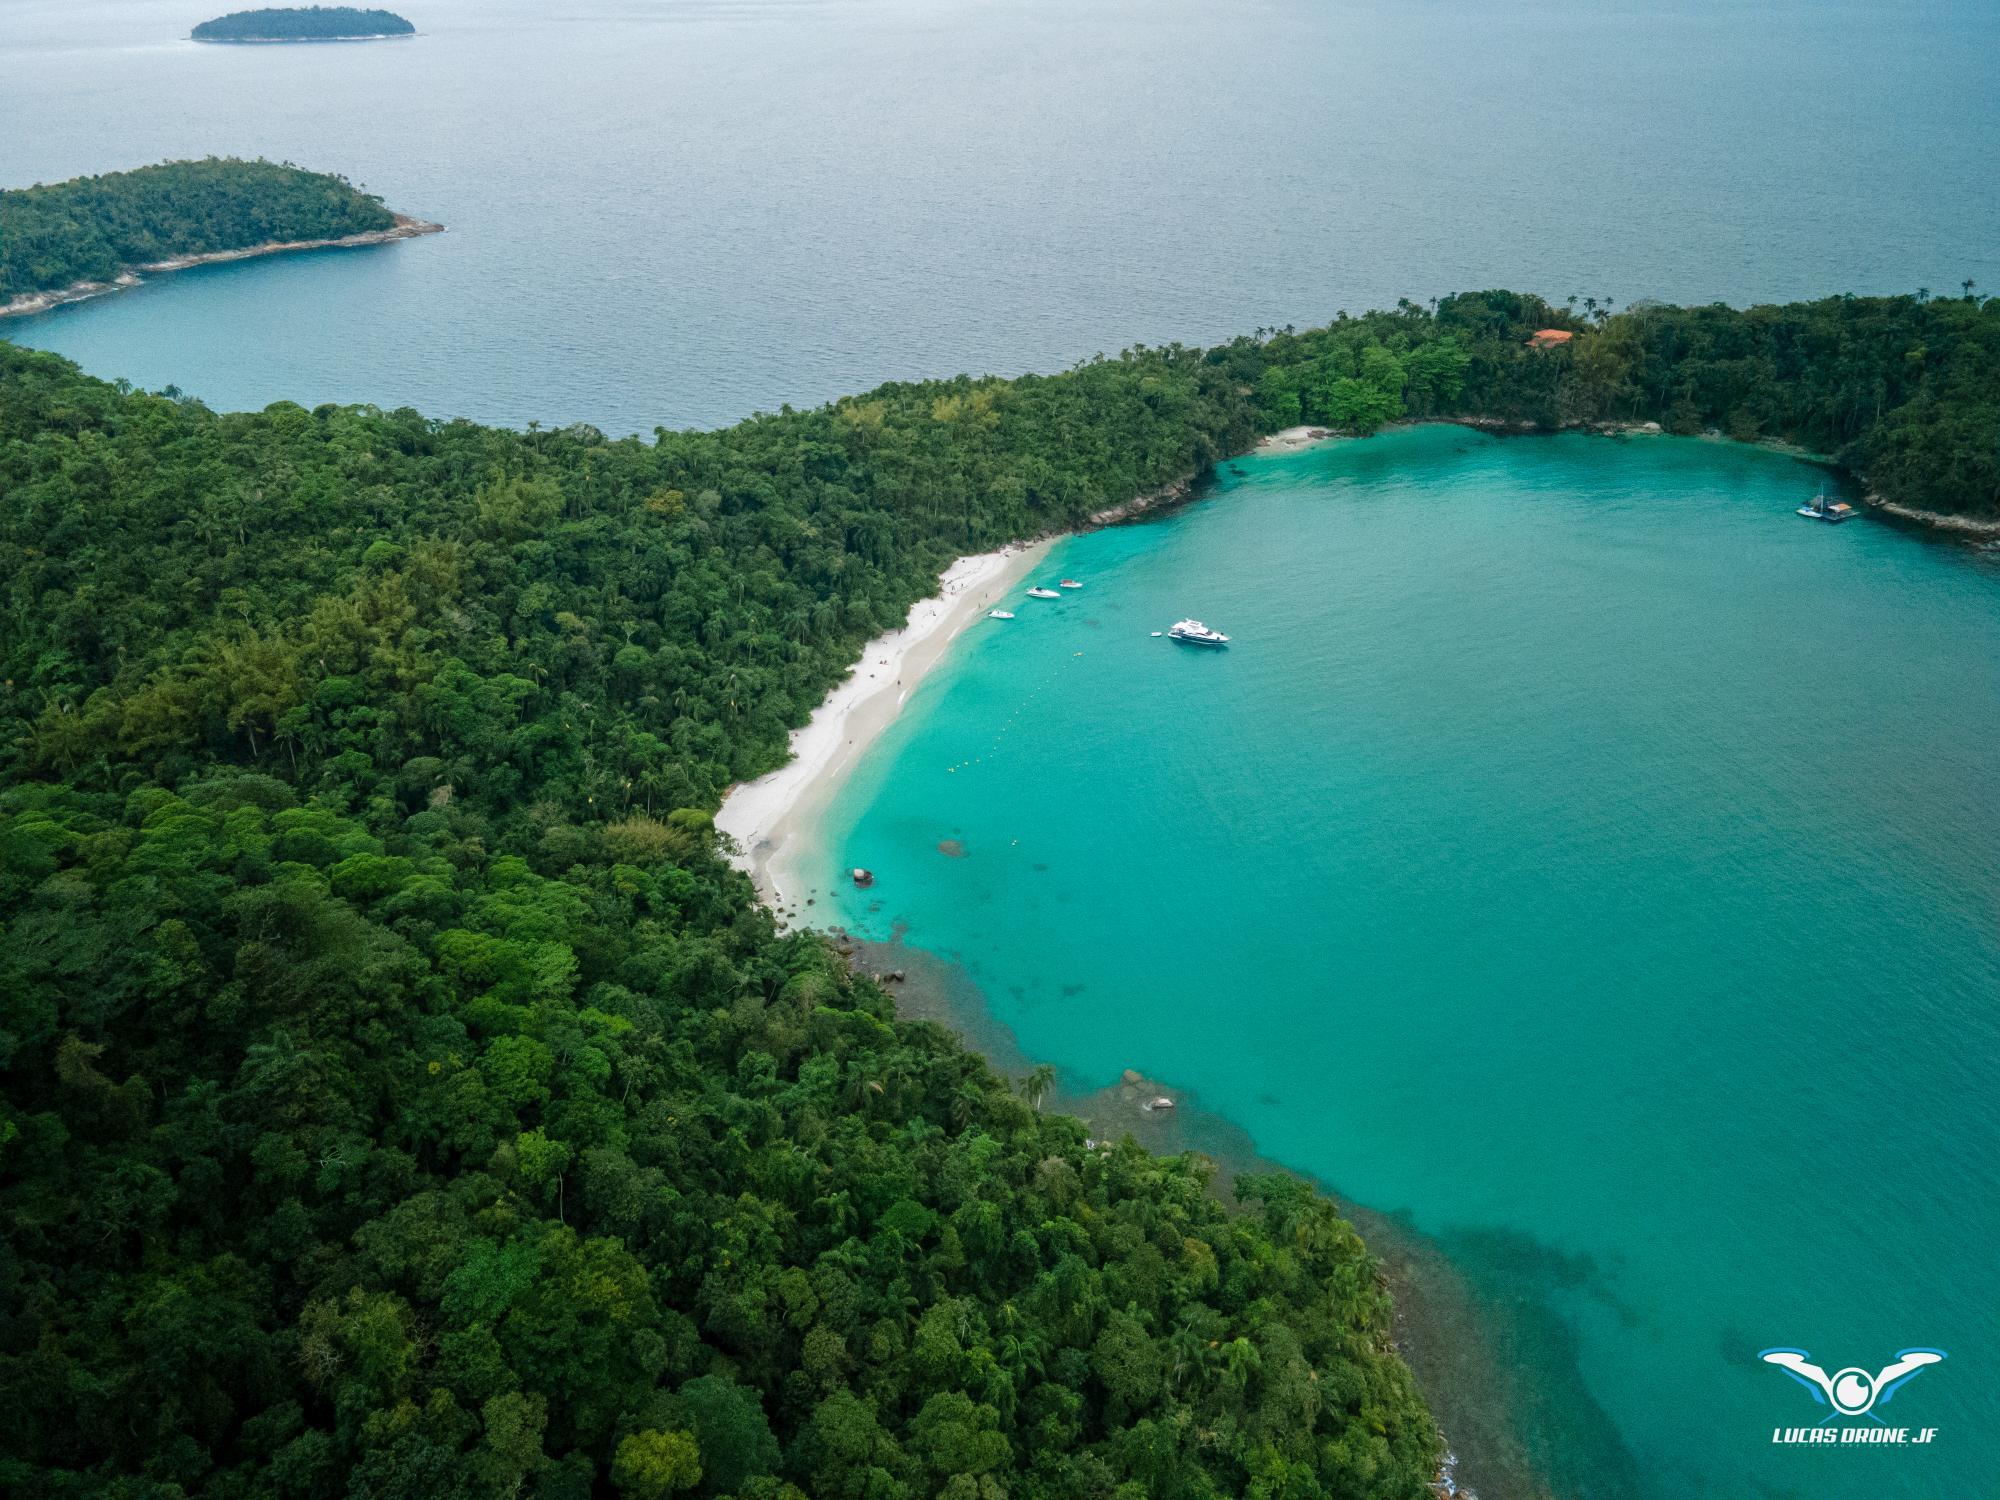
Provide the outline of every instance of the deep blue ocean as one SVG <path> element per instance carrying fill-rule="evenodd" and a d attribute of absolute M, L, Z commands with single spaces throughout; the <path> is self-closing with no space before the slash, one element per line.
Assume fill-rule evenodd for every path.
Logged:
<path fill-rule="evenodd" d="M 1491 439 L 1431 429 L 1237 464 L 1201 503 L 1165 521 L 1069 541 L 1049 563 L 1088 589 L 963 642 L 860 771 L 827 823 L 828 857 L 879 867 L 877 897 L 845 915 L 961 961 L 996 1015 L 1082 1089 L 1139 1066 L 1245 1128 L 1254 1143 L 1437 1246 L 1489 1308 L 1508 1376 L 1491 1398 L 1560 1494 L 1683 1497 L 1973 1495 L 1995 1486 L 2000 1123 L 2000 584 L 1991 558 L 1875 522 L 1823 529 L 1791 516 L 1820 475 L 1788 458 L 1703 443 Z M 1135 343 L 1196 342 L 1481 286 L 1610 300 L 1753 301 L 2000 283 L 2000 5 L 1977 3 L 1031 0 L 409 0 L 412 41 L 291 48 L 198 47 L 183 38 L 216 7 L 175 0 L 0 0 L 0 184 L 17 185 L 191 155 L 263 155 L 342 173 L 449 232 L 389 247 L 246 262 L 157 278 L 139 290 L 0 327 L 102 376 L 191 392 L 219 408 L 356 400 L 509 424 L 701 427 L 907 377 L 1054 369 Z M 1915 1343 L 1952 1354 L 1896 1398 L 1894 1421 L 1941 1431 L 1922 1449 L 1774 1448 L 1770 1431 L 1825 1414 L 1754 1351 L 1777 1343 L 1872 1368 Z M 1177 652 L 1149 634 L 1191 609 L 1239 635 L 1228 654 Z"/>
<path fill-rule="evenodd" d="M 613 434 L 713 424 L 917 377 L 1052 370 L 1135 343 L 1198 342 L 1491 285 L 1609 300 L 1750 301 L 2000 283 L 2000 5 L 1899 0 L 1611 0 L 407 0 L 416 39 L 335 46 L 215 48 L 183 39 L 221 0 L 0 0 L 0 184 L 22 185 L 178 156 L 261 154 L 347 175 L 449 233 L 385 248 L 199 270 L 0 331 L 150 388 L 173 384 L 222 408 L 354 400 L 516 425 L 589 422 Z"/>

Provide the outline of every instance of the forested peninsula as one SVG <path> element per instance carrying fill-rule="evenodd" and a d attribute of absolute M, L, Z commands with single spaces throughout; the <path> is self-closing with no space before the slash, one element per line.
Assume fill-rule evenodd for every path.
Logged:
<path fill-rule="evenodd" d="M 213 158 L 169 163 L 0 193 L 0 316 L 38 311 L 131 284 L 140 274 L 283 250 L 378 243 L 434 231 L 440 226 L 391 212 L 379 198 L 359 191 L 343 178 L 261 160 Z"/>
<path fill-rule="evenodd" d="M 232 13 L 194 26 L 191 36 L 196 41 L 229 43 L 302 42 L 380 39 L 413 35 L 416 28 L 406 19 L 387 10 L 314 6 L 299 8 L 268 8 Z"/>
<path fill-rule="evenodd" d="M 957 556 L 1062 527 L 1182 482 L 1277 427 L 1451 416 L 1541 427 L 1633 421 L 1787 439 L 1842 456 L 1883 492 L 1932 509 L 1994 514 L 1998 310 L 1976 299 L 1842 299 L 1782 308 L 1649 308 L 1596 317 L 1493 291 L 1200 349 L 1137 349 L 1054 376 L 905 383 L 716 430 L 612 441 L 587 426 L 520 433 L 359 406 L 230 413 L 85 377 L 64 360 L 0 343 L 0 1268 L 0 1489 L 51 1496 L 738 1496 L 778 1500 L 1423 1496 L 1440 1441 L 1397 1355 L 1377 1266 L 1327 1202 L 1287 1179 L 1245 1179 L 1241 1214 L 1213 1200 L 1200 1162 L 1096 1147 L 933 1025 L 909 1022 L 820 935 L 781 932 L 719 847 L 709 816 L 724 788 L 780 762 L 788 733 Z"/>

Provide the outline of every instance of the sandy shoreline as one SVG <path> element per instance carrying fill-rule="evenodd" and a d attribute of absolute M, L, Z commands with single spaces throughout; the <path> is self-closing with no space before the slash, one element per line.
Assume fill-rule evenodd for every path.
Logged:
<path fill-rule="evenodd" d="M 942 576 L 939 594 L 917 604 L 904 628 L 869 642 L 854 670 L 791 738 L 792 760 L 762 778 L 729 789 L 716 816 L 716 826 L 738 842 L 737 865 L 751 875 L 763 900 L 795 922 L 806 915 L 803 902 L 808 890 L 844 875 L 835 864 L 807 869 L 820 856 L 810 843 L 811 830 L 863 753 L 892 722 L 913 689 L 942 656 L 951 639 L 1015 589 L 1056 539 L 1047 538 L 957 560 Z M 1121 523 L 1153 508 L 1186 498 L 1196 481 L 1193 477 L 1090 515 L 1084 529 Z M 1871 507 L 1941 530 L 1976 538 L 2000 534 L 2000 524 L 1916 511 L 1867 497 Z M 1252 453 L 1290 453 L 1346 437 L 1324 426 L 1298 425 L 1260 438 Z M 1462 426 L 1505 434 L 1534 430 L 1488 418 L 1446 416 L 1392 424 L 1392 428 L 1436 424 Z M 1592 423 L 1574 428 L 1604 436 L 1660 436 L 1658 422 Z M 1782 444 L 1761 445 L 1820 462 L 1828 461 Z"/>
<path fill-rule="evenodd" d="M 837 868 L 818 869 L 809 833 L 863 753 L 894 720 L 906 700 L 959 633 L 1013 594 L 1054 542 L 1046 539 L 958 559 L 941 577 L 939 593 L 916 604 L 903 628 L 869 642 L 851 673 L 791 736 L 791 760 L 765 777 L 730 788 L 715 817 L 716 827 L 737 840 L 736 865 L 751 875 L 763 899 L 777 911 L 800 902 L 808 885 L 836 879 Z"/>
<path fill-rule="evenodd" d="M 162 274 L 202 265 L 223 263 L 297 251 L 358 247 L 388 243 L 443 231 L 443 225 L 397 213 L 392 228 L 333 238 L 285 242 L 272 242 L 231 250 L 179 256 L 127 268 L 110 282 L 76 282 L 67 287 L 20 295 L 0 305 L 0 317 L 30 315 L 70 303 L 83 301 L 141 284 L 144 274 Z"/>
<path fill-rule="evenodd" d="M 805 899 L 822 882 L 845 878 L 845 869 L 813 845 L 812 832 L 847 775 L 895 718 L 910 695 L 961 631 L 1018 592 L 1030 573 L 1064 532 L 957 559 L 941 576 L 939 593 L 917 603 L 904 627 L 869 642 L 850 674 L 790 737 L 791 760 L 766 776 L 728 789 L 715 816 L 715 826 L 738 844 L 732 862 L 751 876 L 760 896 L 784 921 L 806 918 Z M 1192 474 L 1156 490 L 1090 514 L 1078 531 L 1115 525 L 1188 498 L 1198 476 Z"/>

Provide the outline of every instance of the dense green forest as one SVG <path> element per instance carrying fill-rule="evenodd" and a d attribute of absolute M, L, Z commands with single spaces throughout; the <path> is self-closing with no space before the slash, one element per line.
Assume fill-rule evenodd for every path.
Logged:
<path fill-rule="evenodd" d="M 217 42 L 272 41 L 309 41 L 409 35 L 415 31 L 411 22 L 387 10 L 314 6 L 298 8 L 269 8 L 232 13 L 197 25 L 191 33 L 194 40 Z"/>
<path fill-rule="evenodd" d="M 1094 1149 L 933 1026 L 908 1023 L 818 935 L 781 933 L 719 850 L 709 815 L 725 785 L 774 766 L 791 727 L 958 554 L 1061 526 L 1183 478 L 1294 420 L 1370 429 L 1405 415 L 1477 415 L 1537 426 L 1628 419 L 1790 438 L 1845 455 L 1887 491 L 1937 509 L 1994 510 L 1996 310 L 1974 299 L 1843 299 L 1779 309 L 1645 309 L 1599 318 L 1495 291 L 1201 349 L 1139 349 L 1052 377 L 908 383 L 720 430 L 611 441 L 587 426 L 517 433 L 356 406 L 230 414 L 84 377 L 63 360 L 0 344 L 0 1282 L 0 1490 L 59 1496 L 811 1496 L 815 1500 L 1422 1496 L 1438 1439 L 1396 1356 L 1376 1267 L 1326 1202 L 1283 1180 L 1245 1182 L 1246 1213 L 1224 1213 L 1197 1163 Z M 1540 326 L 1575 328 L 1569 348 L 1528 350 Z"/>
<path fill-rule="evenodd" d="M 0 345 L 0 963 L 0 1202 L 7 1224 L 0 1299 L 0 1490 L 48 1495 L 545 1496 L 986 1497 L 1422 1496 L 1437 1438 L 1398 1358 L 1376 1267 L 1328 1205 L 1288 1183 L 1255 1183 L 1250 1214 L 1225 1214 L 1195 1163 L 1086 1149 L 1078 1123 L 1044 1114 L 939 1029 L 908 1024 L 818 936 L 782 936 L 717 850 L 707 811 L 724 782 L 775 762 L 786 730 L 962 545 L 1075 518 L 1249 441 L 1255 414 L 1222 370 L 1189 353 L 1103 363 L 1054 380 L 891 387 L 855 402 L 642 445 L 579 430 L 518 434 L 350 407 L 230 416 L 84 379 L 61 360 Z"/>
<path fill-rule="evenodd" d="M 1468 415 L 1539 430 L 1657 420 L 1668 432 L 1788 441 L 1838 460 L 1884 499 L 1933 512 L 2000 517 L 2000 300 L 1977 298 L 1969 281 L 1960 296 L 1845 297 L 1748 309 L 1639 305 L 1619 314 L 1593 302 L 1583 313 L 1504 291 L 1459 295 L 1424 308 L 1405 303 L 1394 313 L 1340 320 L 1323 330 L 1238 341 L 1210 354 L 1256 390 L 1261 419 L 1277 426 L 1304 420 L 1362 432 L 1407 415 Z M 1572 330 L 1576 337 L 1561 349 L 1529 350 L 1527 336 L 1541 326 Z"/>
<path fill-rule="evenodd" d="M 359 192 L 342 178 L 269 162 L 212 158 L 161 164 L 54 184 L 0 192 L 0 303 L 25 293 L 63 288 L 81 281 L 108 282 L 127 269 L 176 256 L 239 249 L 270 242 L 330 238 L 391 228 L 396 220 L 377 198 Z"/>

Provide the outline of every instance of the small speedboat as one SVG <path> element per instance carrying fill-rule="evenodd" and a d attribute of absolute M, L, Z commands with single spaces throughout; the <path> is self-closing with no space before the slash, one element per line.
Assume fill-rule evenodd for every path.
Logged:
<path fill-rule="evenodd" d="M 989 617 L 996 619 L 1006 620 L 1015 618 L 1014 613 L 1003 609 L 994 609 L 989 612 Z"/>
<path fill-rule="evenodd" d="M 1226 646 L 1231 639 L 1228 635 L 1212 629 L 1199 620 L 1190 618 L 1181 620 L 1172 626 L 1167 633 L 1171 639 L 1187 643 L 1208 646 Z"/>
<path fill-rule="evenodd" d="M 1065 578 L 1059 581 L 1059 587 L 1065 589 L 1079 589 L 1083 586 L 1080 581 L 1068 578 Z"/>
<path fill-rule="evenodd" d="M 1057 590 L 1041 586 L 1037 586 L 1027 590 L 1028 597 L 1043 599 L 1053 599 L 1061 597 Z"/>

